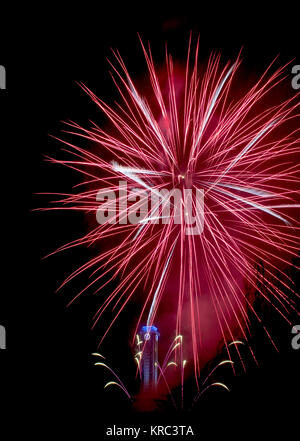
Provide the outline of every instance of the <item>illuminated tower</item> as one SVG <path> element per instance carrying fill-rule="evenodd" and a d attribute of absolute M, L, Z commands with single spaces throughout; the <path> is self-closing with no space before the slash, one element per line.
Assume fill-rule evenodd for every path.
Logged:
<path fill-rule="evenodd" d="M 149 389 L 155 387 L 157 380 L 158 369 L 157 365 L 158 359 L 158 346 L 159 332 L 155 326 L 143 326 L 139 334 L 143 343 L 142 347 L 143 351 L 140 368 L 141 368 L 141 374 L 143 386 L 145 389 Z"/>

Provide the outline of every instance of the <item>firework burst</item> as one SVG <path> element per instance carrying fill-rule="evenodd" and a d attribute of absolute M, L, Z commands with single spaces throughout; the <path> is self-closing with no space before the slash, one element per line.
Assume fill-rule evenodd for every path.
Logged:
<path fill-rule="evenodd" d="M 203 301 L 212 304 L 215 324 L 219 329 L 230 358 L 228 343 L 241 336 L 246 342 L 249 334 L 249 309 L 261 320 L 245 293 L 245 284 L 254 289 L 287 320 L 296 306 L 293 286 L 284 272 L 299 249 L 296 211 L 299 207 L 299 132 L 298 95 L 273 103 L 283 83 L 285 66 L 275 70 L 273 62 L 256 82 L 247 89 L 239 87 L 237 71 L 241 63 L 240 55 L 233 63 L 222 64 L 219 55 L 212 54 L 204 68 L 198 61 L 199 41 L 192 52 L 190 40 L 185 68 L 175 63 L 167 51 L 165 68 L 156 68 L 149 48 L 142 46 L 148 70 L 147 81 L 140 87 L 133 81 L 119 53 L 114 51 L 115 63 L 111 63 L 113 78 L 122 100 L 112 106 L 105 103 L 83 84 L 82 88 L 109 120 L 106 130 L 93 122 L 88 129 L 69 121 L 67 133 L 81 137 L 87 144 L 84 148 L 62 139 L 67 151 L 73 156 L 69 161 L 48 158 L 50 162 L 67 166 L 80 172 L 82 181 L 73 194 L 61 194 L 56 208 L 94 213 L 94 220 L 99 209 L 99 191 L 115 191 L 115 215 L 100 225 L 96 223 L 87 234 L 61 247 L 58 252 L 78 246 L 100 245 L 101 252 L 71 274 L 62 286 L 84 272 L 90 272 L 91 281 L 75 298 L 92 288 L 101 295 L 101 305 L 94 317 L 94 326 L 109 307 L 113 315 L 109 328 L 103 332 L 103 339 L 126 305 L 137 295 L 143 295 L 142 306 L 135 319 L 134 338 L 142 320 L 150 326 L 158 318 L 161 305 L 167 301 L 176 316 L 176 334 L 189 333 L 195 377 L 199 377 L 201 352 L 206 336 L 202 328 Z M 167 223 L 163 218 L 164 201 L 160 201 L 136 224 L 126 222 L 129 213 L 140 209 L 139 198 L 127 205 L 128 193 L 137 187 L 145 191 L 159 192 L 163 189 L 202 189 L 204 193 L 204 228 L 201 235 L 185 235 L 185 201 L 181 199 L 180 212 L 184 222 L 178 223 L 173 209 Z M 266 275 L 263 289 L 256 285 L 256 263 L 264 261 Z M 118 280 L 118 286 L 111 291 L 106 288 L 112 280 Z M 120 180 L 129 186 L 123 192 L 118 188 Z M 110 208 L 107 202 L 102 210 Z"/>

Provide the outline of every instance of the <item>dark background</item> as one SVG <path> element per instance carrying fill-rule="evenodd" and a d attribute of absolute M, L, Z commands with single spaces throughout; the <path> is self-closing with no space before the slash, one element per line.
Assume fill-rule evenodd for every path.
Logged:
<path fill-rule="evenodd" d="M 120 7 L 116 4 L 110 8 L 86 3 L 80 6 L 56 7 L 52 4 L 32 7 L 17 7 L 2 17 L 0 61 L 7 69 L 7 91 L 1 91 L 0 100 L 2 115 L 2 190 L 3 287 L 0 299 L 0 323 L 7 328 L 7 351 L 0 351 L 1 392 L 3 411 L 8 410 L 15 420 L 11 430 L 19 428 L 43 439 L 43 432 L 71 436 L 83 428 L 86 438 L 93 435 L 102 440 L 104 427 L 109 424 L 139 424 L 139 421 L 168 424 L 192 424 L 201 437 L 218 433 L 242 436 L 249 432 L 266 435 L 275 434 L 279 425 L 287 432 L 296 434 L 299 427 L 299 393 L 300 373 L 299 352 L 291 349 L 291 329 L 270 312 L 267 320 L 278 336 L 280 355 L 254 330 L 254 345 L 259 356 L 259 370 L 249 360 L 247 373 L 234 378 L 231 372 L 222 373 L 222 381 L 230 385 L 231 393 L 211 392 L 191 413 L 175 415 L 171 411 L 155 415 L 136 415 L 117 391 L 103 392 L 103 385 L 112 378 L 93 366 L 93 359 L 90 354 L 96 350 L 98 341 L 97 328 L 91 332 L 92 315 L 98 304 L 97 298 L 87 295 L 68 309 L 66 305 L 73 293 L 69 287 L 56 295 L 55 290 L 68 274 L 89 256 L 87 250 L 76 251 L 41 260 L 45 255 L 64 243 L 75 238 L 87 225 L 81 215 L 33 212 L 35 208 L 46 206 L 44 198 L 33 193 L 66 190 L 77 182 L 77 174 L 43 162 L 43 155 L 59 156 L 60 144 L 47 135 L 60 135 L 61 121 L 69 119 L 85 124 L 88 118 L 101 122 L 101 115 L 75 82 L 82 81 L 99 96 L 110 103 L 117 96 L 108 72 L 107 56 L 111 57 L 110 47 L 119 49 L 131 73 L 137 75 L 145 69 L 137 35 L 138 31 L 145 41 L 149 39 L 155 59 L 162 59 L 166 39 L 171 53 L 184 60 L 190 29 L 201 36 L 200 57 L 205 60 L 212 50 L 221 50 L 224 59 L 234 58 L 242 46 L 245 69 L 251 73 L 260 73 L 278 53 L 282 64 L 295 58 L 294 64 L 300 64 L 299 41 L 299 10 L 294 3 L 285 3 L 284 11 L 274 4 L 265 10 L 251 3 L 231 7 L 214 5 L 206 9 L 202 3 L 185 3 L 177 10 L 172 5 L 164 12 L 160 6 L 143 3 Z M 135 382 L 131 380 L 134 367 L 127 345 L 127 313 L 117 325 L 118 341 L 112 336 L 101 350 L 133 390 Z M 193 387 L 187 384 L 187 394 Z"/>

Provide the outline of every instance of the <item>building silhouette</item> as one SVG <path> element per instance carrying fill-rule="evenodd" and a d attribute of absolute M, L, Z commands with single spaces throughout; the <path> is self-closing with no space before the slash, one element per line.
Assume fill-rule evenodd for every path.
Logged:
<path fill-rule="evenodd" d="M 151 389 L 155 387 L 157 383 L 158 373 L 158 340 L 160 335 L 156 326 L 143 326 L 139 334 L 142 344 L 141 351 L 142 349 L 142 354 L 140 364 L 141 376 L 142 382 L 144 389 Z"/>

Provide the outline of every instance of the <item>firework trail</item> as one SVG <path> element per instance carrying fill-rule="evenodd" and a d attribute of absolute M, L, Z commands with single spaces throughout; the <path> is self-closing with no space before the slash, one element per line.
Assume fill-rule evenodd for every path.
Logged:
<path fill-rule="evenodd" d="M 211 54 L 205 69 L 198 62 L 199 40 L 192 52 L 190 39 L 184 74 L 167 52 L 165 69 L 156 69 L 150 49 L 142 45 L 150 80 L 140 88 L 134 83 L 119 53 L 114 51 L 115 64 L 111 63 L 113 78 L 122 101 L 110 107 L 82 83 L 82 88 L 110 121 L 107 131 L 92 122 L 88 129 L 69 121 L 67 133 L 78 136 L 91 147 L 84 148 L 62 139 L 67 152 L 73 155 L 70 160 L 47 159 L 51 162 L 64 165 L 80 172 L 82 181 L 72 194 L 61 194 L 54 209 L 82 211 L 95 217 L 99 209 L 99 191 L 115 191 L 117 201 L 102 203 L 103 212 L 113 204 L 117 214 L 100 225 L 96 223 L 87 234 L 57 249 L 62 252 L 73 247 L 105 244 L 101 252 L 67 277 L 62 286 L 84 272 L 90 272 L 90 283 L 76 295 L 75 299 L 91 288 L 102 295 L 101 305 L 94 317 L 94 326 L 108 308 L 113 308 L 113 318 L 102 339 L 137 292 L 144 292 L 143 304 L 136 318 L 135 336 L 142 320 L 151 326 L 159 314 L 159 308 L 164 301 L 176 306 L 176 334 L 182 334 L 188 323 L 192 346 L 193 369 L 197 379 L 200 373 L 199 351 L 204 342 L 201 319 L 201 299 L 209 297 L 230 360 L 228 343 L 241 336 L 246 342 L 250 331 L 248 312 L 252 311 L 261 323 L 262 318 L 255 312 L 245 293 L 245 285 L 258 291 L 263 299 L 274 306 L 279 315 L 289 321 L 289 313 L 296 309 L 296 295 L 291 281 L 281 277 L 299 248 L 296 211 L 299 207 L 299 113 L 299 94 L 283 100 L 278 96 L 278 103 L 272 104 L 283 85 L 285 66 L 275 70 L 273 62 L 256 82 L 246 90 L 238 85 L 237 71 L 241 63 L 240 56 L 233 62 L 222 65 L 219 55 Z M 166 223 L 163 214 L 164 202 L 163 198 L 146 213 L 142 213 L 140 222 L 132 224 L 125 221 L 132 211 L 138 212 L 141 206 L 138 198 L 127 201 L 128 195 L 135 187 L 161 196 L 161 189 L 204 189 L 204 231 L 198 235 L 185 235 L 185 200 L 181 200 L 181 223 L 177 223 L 174 209 Z M 266 275 L 263 289 L 256 286 L 256 263 L 264 261 Z M 106 289 L 113 280 L 119 280 L 117 287 L 108 293 Z M 171 279 L 176 287 L 170 298 L 168 286 Z M 129 185 L 119 192 L 119 181 Z M 191 205 L 196 212 L 195 202 Z"/>
<path fill-rule="evenodd" d="M 186 360 L 183 360 L 182 356 L 183 350 L 180 351 L 180 360 L 176 362 L 169 359 L 174 356 L 176 359 L 176 349 L 178 348 L 183 349 L 183 337 L 179 334 L 172 342 L 164 358 L 162 366 L 157 362 L 157 365 L 160 373 L 156 387 L 158 386 L 161 379 L 163 379 L 169 397 L 175 410 L 180 409 L 171 390 L 170 382 L 169 367 L 172 367 L 179 371 L 179 375 L 181 378 L 181 382 L 180 389 L 181 389 L 179 401 L 181 410 L 185 409 L 184 408 L 183 394 L 184 388 L 184 383 L 183 379 Z M 218 387 L 230 391 L 228 387 L 223 382 L 216 381 L 209 383 L 208 382 L 219 368 L 226 365 L 232 365 L 235 363 L 230 360 L 223 360 L 208 371 L 207 375 L 201 380 L 197 394 L 192 398 L 191 405 L 191 409 L 196 404 L 204 393 L 213 387 Z M 104 386 L 104 390 L 112 386 L 118 386 L 133 404 L 138 397 L 139 396 L 132 396 L 116 372 L 105 362 L 102 361 L 100 362 L 95 362 L 94 365 L 103 367 L 109 371 L 117 381 L 108 381 Z M 134 355 L 138 362 L 138 367 L 142 356 L 140 352 Z M 105 360 L 104 356 L 96 352 L 91 354 Z M 229 343 L 229 345 L 245 343 L 237 341 Z M 137 337 L 137 348 L 139 348 L 141 341 Z M 153 397 L 162 399 L 161 395 L 157 394 Z"/>

